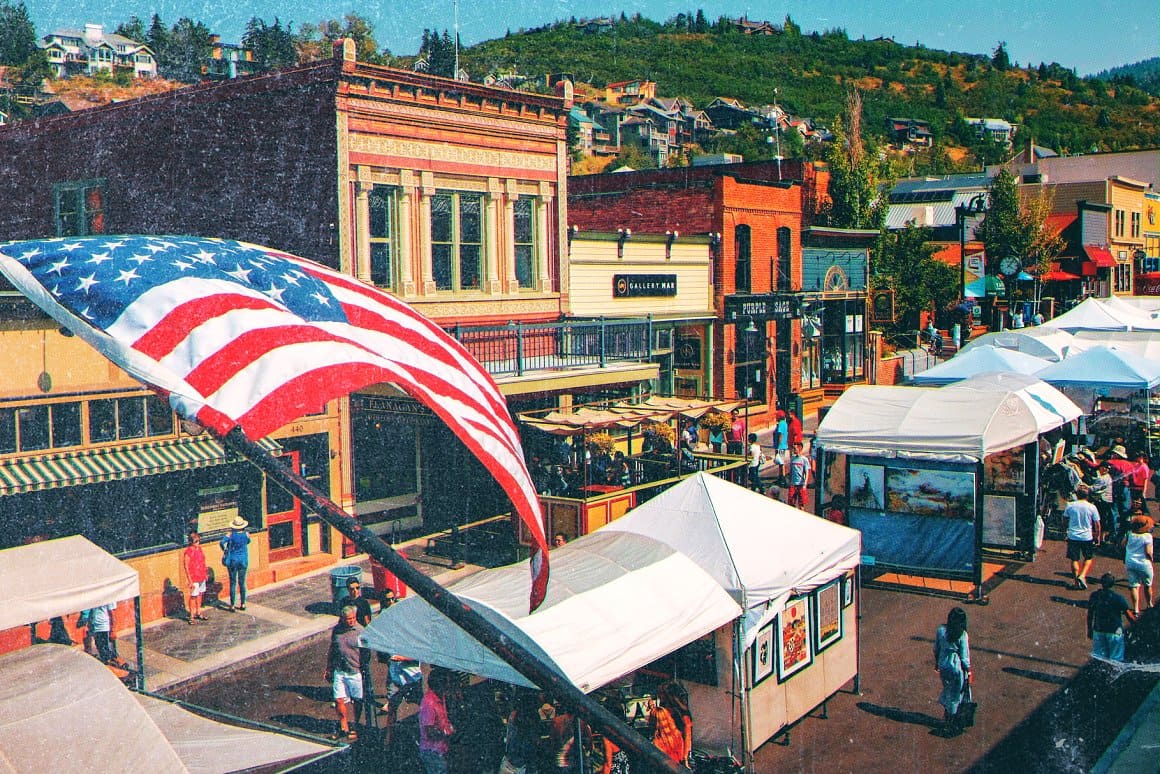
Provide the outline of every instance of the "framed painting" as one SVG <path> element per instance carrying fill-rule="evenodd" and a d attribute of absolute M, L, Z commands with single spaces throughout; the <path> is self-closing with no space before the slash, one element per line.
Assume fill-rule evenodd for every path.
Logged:
<path fill-rule="evenodd" d="M 774 672 L 775 644 L 774 639 L 778 620 L 776 617 L 773 622 L 762 628 L 759 632 L 753 648 L 753 674 L 752 685 L 756 686 L 770 676 Z"/>
<path fill-rule="evenodd" d="M 839 578 L 817 589 L 812 596 L 814 604 L 813 617 L 813 641 L 815 652 L 819 653 L 843 637 L 842 614 L 842 579 Z"/>
<path fill-rule="evenodd" d="M 848 482 L 849 492 L 849 506 L 874 510 L 883 510 L 885 502 L 884 493 L 884 470 L 882 466 L 859 463 L 851 463 Z"/>
<path fill-rule="evenodd" d="M 887 510 L 897 513 L 973 520 L 975 516 L 975 476 L 972 470 L 945 470 L 898 468 L 886 468 L 886 488 Z"/>
<path fill-rule="evenodd" d="M 790 600 L 777 619 L 777 663 L 778 681 L 782 682 L 811 664 L 813 659 L 812 639 L 810 633 L 810 602 L 806 596 Z"/>
<path fill-rule="evenodd" d="M 855 575 L 847 575 L 842 580 L 842 593 L 843 599 L 842 604 L 844 608 L 853 604 L 854 599 Z"/>

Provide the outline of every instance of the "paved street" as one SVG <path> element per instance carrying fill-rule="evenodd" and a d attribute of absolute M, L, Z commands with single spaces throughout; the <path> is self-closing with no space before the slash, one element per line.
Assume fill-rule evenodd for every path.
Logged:
<path fill-rule="evenodd" d="M 940 687 L 931 662 L 931 638 L 954 601 L 941 597 L 870 588 L 863 593 L 861 696 L 844 691 L 829 702 L 827 720 L 815 714 L 791 728 L 788 746 L 771 741 L 758 751 L 757 771 L 846 772 L 865 771 L 1030 772 L 1089 771 L 1160 678 L 1156 673 L 1114 671 L 1102 665 L 1088 665 L 1088 641 L 1084 635 L 1086 592 L 1070 591 L 1062 543 L 1049 541 L 1035 563 L 1010 566 L 997 578 L 987 606 L 968 606 L 979 712 L 977 725 L 958 738 L 945 739 L 935 730 L 942 713 L 935 700 Z M 193 703 L 311 733 L 326 734 L 334 729 L 334 714 L 322 676 L 327 630 L 331 624 L 328 575 L 321 574 L 257 594 L 247 613 L 213 612 L 215 618 L 228 617 L 229 631 L 245 622 L 267 628 L 278 614 L 313 621 L 317 632 L 293 647 L 238 668 L 211 674 L 170 692 Z M 386 758 L 369 742 L 358 743 L 365 768 L 405 771 L 413 764 L 414 705 L 404 708 L 396 757 Z M 172 622 L 160 641 L 147 631 L 151 651 L 195 628 Z M 481 731 L 469 737 L 468 752 L 481 752 L 494 735 Z M 1096 571 L 1123 569 L 1116 559 L 1100 556 Z M 385 680 L 385 666 L 374 664 L 375 684 L 381 691 Z M 487 689 L 479 689 L 470 698 L 487 703 Z"/>

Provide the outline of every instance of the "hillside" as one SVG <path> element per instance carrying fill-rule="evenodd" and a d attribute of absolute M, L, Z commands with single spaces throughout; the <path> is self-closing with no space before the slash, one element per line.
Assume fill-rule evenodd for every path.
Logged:
<path fill-rule="evenodd" d="M 622 80 L 647 79 L 658 82 L 658 94 L 687 97 L 701 107 L 717 96 L 733 97 L 753 106 L 777 101 L 792 112 L 830 122 L 842 112 L 848 87 L 863 90 L 866 132 L 882 135 L 886 116 L 903 116 L 927 120 L 941 144 L 962 145 L 950 133 L 956 116 L 998 117 L 1027 128 L 1037 143 L 1068 153 L 1160 146 L 1160 102 L 1133 84 L 1078 78 L 1073 71 L 1052 62 L 1025 69 L 1010 66 L 1006 52 L 987 54 L 948 52 L 917 46 L 905 46 L 889 40 L 850 40 L 842 29 L 804 35 L 794 26 L 777 25 L 777 35 L 745 35 L 714 23 L 707 31 L 691 32 L 676 19 L 662 24 L 638 17 L 622 18 L 597 30 L 572 22 L 563 22 L 481 43 L 460 52 L 462 65 L 477 80 L 489 72 L 512 70 L 542 79 L 546 73 L 568 73 L 578 82 L 598 86 Z"/>

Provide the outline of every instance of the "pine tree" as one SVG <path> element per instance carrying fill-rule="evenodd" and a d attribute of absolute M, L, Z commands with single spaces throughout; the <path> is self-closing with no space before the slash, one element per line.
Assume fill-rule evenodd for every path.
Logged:
<path fill-rule="evenodd" d="M 36 32 L 24 2 L 13 5 L 5 0 L 0 0 L 0 65 L 21 66 L 28 64 L 38 50 L 36 44 Z"/>

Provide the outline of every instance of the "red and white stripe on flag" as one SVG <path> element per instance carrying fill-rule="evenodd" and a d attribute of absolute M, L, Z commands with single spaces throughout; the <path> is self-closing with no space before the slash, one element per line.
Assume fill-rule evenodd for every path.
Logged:
<path fill-rule="evenodd" d="M 39 306 L 137 378 L 167 394 L 176 412 L 224 434 L 237 425 L 252 439 L 261 438 L 333 398 L 375 383 L 392 383 L 438 415 L 501 485 L 533 540 L 531 609 L 545 598 L 548 574 L 547 547 L 543 517 L 514 423 L 493 378 L 454 338 L 399 299 L 349 276 L 294 255 L 233 240 L 128 236 L 43 240 L 0 245 L 0 271 Z"/>

